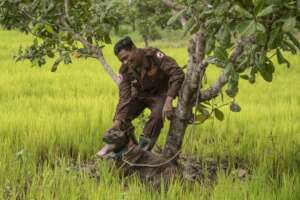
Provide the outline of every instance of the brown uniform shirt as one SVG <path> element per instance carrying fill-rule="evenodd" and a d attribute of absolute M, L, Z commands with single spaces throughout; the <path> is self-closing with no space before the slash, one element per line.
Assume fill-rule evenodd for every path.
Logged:
<path fill-rule="evenodd" d="M 115 120 L 125 121 L 127 117 L 130 102 L 135 98 L 140 97 L 146 98 L 152 96 L 164 94 L 167 96 L 176 97 L 184 79 L 184 73 L 178 65 L 174 59 L 166 55 L 159 50 L 154 48 L 144 48 L 146 49 L 141 49 L 144 53 L 143 63 L 142 66 L 138 66 L 139 71 L 133 71 L 126 66 L 122 65 L 119 72 L 121 76 L 121 81 L 119 85 L 119 103 L 118 103 L 114 119 Z"/>

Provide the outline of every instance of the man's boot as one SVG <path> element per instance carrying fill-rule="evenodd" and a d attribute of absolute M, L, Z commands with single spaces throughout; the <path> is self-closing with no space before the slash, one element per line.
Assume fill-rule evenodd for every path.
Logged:
<path fill-rule="evenodd" d="M 153 147 L 155 142 L 152 138 L 144 137 L 146 136 L 142 135 L 139 138 L 139 147 L 144 150 L 146 151 L 150 151 Z"/>

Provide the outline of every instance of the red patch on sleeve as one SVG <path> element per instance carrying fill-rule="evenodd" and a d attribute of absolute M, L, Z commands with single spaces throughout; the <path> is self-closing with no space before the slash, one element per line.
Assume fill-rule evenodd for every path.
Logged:
<path fill-rule="evenodd" d="M 162 59 L 164 56 L 165 55 L 161 52 L 157 52 L 156 55 L 157 58 Z"/>

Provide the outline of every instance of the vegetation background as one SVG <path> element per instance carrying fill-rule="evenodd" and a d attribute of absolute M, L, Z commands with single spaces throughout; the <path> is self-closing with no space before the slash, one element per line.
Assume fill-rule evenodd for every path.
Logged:
<path fill-rule="evenodd" d="M 242 113 L 231 113 L 228 107 L 222 108 L 226 116 L 223 123 L 213 119 L 200 126 L 189 127 L 183 147 L 185 154 L 192 154 L 198 159 L 228 159 L 232 165 L 237 162 L 244 162 L 249 172 L 241 181 L 234 171 L 226 172 L 220 170 L 217 182 L 212 185 L 174 182 L 168 189 L 162 187 L 163 192 L 152 191 L 149 186 L 141 184 L 137 178 L 131 177 L 125 180 L 109 170 L 106 162 L 98 162 L 96 172 L 90 172 L 86 166 L 95 159 L 94 154 L 102 145 L 101 136 L 111 125 L 115 107 L 118 99 L 117 89 L 112 81 L 104 72 L 99 63 L 91 59 L 74 59 L 73 63 L 67 66 L 61 66 L 57 73 L 50 72 L 50 64 L 43 68 L 32 67 L 29 61 L 15 63 L 13 59 L 20 45 L 25 46 L 31 43 L 32 38 L 13 31 L 0 31 L 0 71 L 0 153 L 0 199 L 168 199 L 300 199 L 300 83 L 299 54 L 295 56 L 286 55 L 291 63 L 291 68 L 287 69 L 285 65 L 276 66 L 273 84 L 265 82 L 259 77 L 255 86 L 241 80 L 239 94 L 236 99 L 242 107 Z M 150 46 L 155 46 L 176 59 L 182 67 L 187 61 L 187 53 L 183 44 L 187 41 L 176 38 L 176 34 L 166 41 L 162 40 L 150 42 Z M 119 63 L 113 54 L 112 45 L 104 48 L 106 58 L 117 72 Z M 215 68 L 207 73 L 208 84 L 218 76 L 219 72 Z M 160 135 L 158 144 L 164 144 L 168 123 Z M 141 134 L 143 118 L 136 120 L 137 134 Z M 140 48 L 144 42 L 135 34 L 131 35 Z M 163 34 L 174 35 L 168 32 Z"/>

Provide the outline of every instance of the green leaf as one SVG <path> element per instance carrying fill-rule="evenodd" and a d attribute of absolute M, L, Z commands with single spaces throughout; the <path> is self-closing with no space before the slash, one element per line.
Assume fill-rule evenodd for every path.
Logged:
<path fill-rule="evenodd" d="M 199 123 L 202 123 L 207 120 L 210 116 L 210 114 L 206 109 L 202 108 L 200 110 L 201 113 L 199 113 L 195 116 L 195 120 Z"/>
<path fill-rule="evenodd" d="M 249 80 L 251 78 L 246 74 L 242 74 L 244 75 L 240 75 L 240 79 L 241 78 L 245 80 Z"/>
<path fill-rule="evenodd" d="M 239 64 L 236 69 L 236 72 L 240 73 L 244 72 L 249 65 L 249 57 L 248 56 L 244 58 Z"/>
<path fill-rule="evenodd" d="M 297 48 L 294 46 L 295 45 L 290 42 L 286 40 L 284 40 L 283 43 L 287 48 L 288 46 L 287 50 L 290 51 L 291 51 L 292 54 L 296 54 L 297 52 Z"/>
<path fill-rule="evenodd" d="M 230 83 L 229 81 L 228 87 L 225 91 L 228 96 L 232 98 L 234 98 L 237 94 L 239 90 L 239 89 L 236 83 Z"/>
<path fill-rule="evenodd" d="M 183 36 L 185 36 L 190 30 L 193 26 L 195 22 L 193 21 L 195 20 L 191 19 L 185 24 L 183 32 Z"/>
<path fill-rule="evenodd" d="M 197 109 L 201 111 L 203 109 L 207 108 L 206 104 L 205 106 L 204 103 L 199 103 Z"/>
<path fill-rule="evenodd" d="M 45 30 L 50 33 L 53 34 L 54 32 L 54 30 L 51 25 L 47 24 L 45 24 Z"/>
<path fill-rule="evenodd" d="M 223 48 L 227 48 L 230 44 L 231 40 L 231 35 L 230 30 L 227 24 L 224 24 L 219 30 L 217 34 L 216 33 L 216 37 L 220 44 Z"/>
<path fill-rule="evenodd" d="M 229 77 L 233 69 L 233 67 L 232 63 L 228 63 L 225 67 L 224 69 L 224 73 L 226 77 Z"/>
<path fill-rule="evenodd" d="M 184 9 L 180 11 L 174 15 L 168 20 L 167 25 L 171 25 L 172 24 L 176 21 L 185 13 L 186 9 Z"/>
<path fill-rule="evenodd" d="M 220 60 L 223 61 L 227 61 L 228 59 L 228 54 L 226 50 L 222 47 L 218 47 L 216 48 L 215 48 L 214 52 L 214 56 Z"/>
<path fill-rule="evenodd" d="M 265 34 L 264 32 L 260 32 L 258 31 L 256 35 L 256 44 L 259 46 L 263 46 L 265 45 L 268 40 L 269 42 L 269 34 Z"/>
<path fill-rule="evenodd" d="M 268 15 L 274 12 L 275 10 L 275 6 L 273 5 L 271 5 L 267 7 L 260 11 L 256 16 L 259 17 L 263 17 Z"/>
<path fill-rule="evenodd" d="M 220 121 L 223 121 L 224 119 L 224 113 L 220 110 L 216 108 L 214 110 L 214 114 L 216 118 Z"/>
<path fill-rule="evenodd" d="M 300 50 L 300 42 L 299 41 L 292 33 L 288 32 L 287 35 L 294 45 Z"/>
<path fill-rule="evenodd" d="M 252 68 L 250 72 L 249 81 L 250 84 L 254 84 L 256 81 L 256 71 L 258 71 L 254 68 Z"/>
<path fill-rule="evenodd" d="M 116 6 L 116 2 L 117 3 L 115 0 L 111 0 L 108 4 L 106 8 L 106 10 L 109 10 Z"/>
<path fill-rule="evenodd" d="M 273 78 L 273 76 L 272 72 L 269 71 L 271 70 L 268 70 L 267 64 L 263 63 L 258 66 L 258 70 L 265 81 L 270 82 L 272 82 Z"/>
<path fill-rule="evenodd" d="M 53 72 L 57 71 L 57 69 L 58 65 L 62 62 L 63 58 L 61 55 L 60 57 L 56 59 L 53 65 L 52 64 L 51 72 Z"/>
<path fill-rule="evenodd" d="M 283 35 L 281 31 L 281 27 L 279 26 L 278 26 L 272 30 L 270 34 L 270 38 L 268 43 L 268 47 L 271 49 L 274 49 L 281 45 L 282 39 L 283 39 Z"/>
<path fill-rule="evenodd" d="M 285 59 L 283 55 L 279 49 L 276 49 L 276 54 L 278 63 L 281 64 L 286 64 L 289 69 L 290 65 L 290 64 L 287 59 Z"/>
<path fill-rule="evenodd" d="M 195 118 L 195 122 L 200 123 L 200 124 L 206 121 L 208 118 L 206 117 L 202 114 L 196 114 Z"/>
<path fill-rule="evenodd" d="M 254 24 L 256 24 L 254 20 L 246 20 L 248 21 L 244 21 L 240 24 L 239 25 L 237 28 L 239 32 L 241 35 L 242 36 L 253 35 L 251 34 L 255 33 L 256 29 L 256 25 Z"/>
<path fill-rule="evenodd" d="M 235 5 L 233 8 L 236 12 L 247 18 L 253 18 L 253 15 L 245 9 L 238 5 Z"/>
<path fill-rule="evenodd" d="M 104 42 L 108 44 L 111 44 L 112 43 L 109 33 L 105 33 L 107 34 L 104 34 Z"/>
<path fill-rule="evenodd" d="M 258 12 L 263 9 L 265 2 L 265 0 L 255 0 L 251 1 L 253 2 L 255 14 L 257 15 Z"/>
<path fill-rule="evenodd" d="M 34 47 L 38 46 L 38 39 L 36 38 L 34 38 L 33 42 L 33 46 L 36 46 Z"/>
<path fill-rule="evenodd" d="M 70 55 L 67 53 L 63 56 L 64 64 L 68 64 L 72 63 L 72 61 Z"/>
<path fill-rule="evenodd" d="M 275 68 L 272 62 L 271 63 L 270 59 L 268 63 L 266 63 L 266 71 L 269 73 L 273 74 L 275 72 Z"/>
<path fill-rule="evenodd" d="M 233 112 L 240 112 L 241 111 L 241 107 L 239 106 L 240 105 L 235 102 L 232 102 L 230 105 L 230 110 Z"/>
<path fill-rule="evenodd" d="M 282 27 L 282 29 L 284 32 L 288 32 L 293 31 L 294 27 L 295 29 L 296 23 L 296 19 L 295 17 L 291 17 L 284 21 L 284 23 Z"/>
<path fill-rule="evenodd" d="M 255 27 L 256 25 L 256 30 L 264 33 L 265 31 L 266 33 L 266 29 L 264 25 L 260 23 L 256 23 Z"/>
<path fill-rule="evenodd" d="M 210 54 L 211 52 L 215 47 L 215 40 L 213 36 L 212 36 L 208 38 L 206 42 L 205 51 L 206 54 Z"/>
<path fill-rule="evenodd" d="M 220 16 L 224 15 L 228 10 L 231 5 L 229 1 L 225 1 L 224 3 L 221 3 L 214 9 L 215 15 Z"/>
<path fill-rule="evenodd" d="M 190 32 L 190 34 L 195 34 L 197 31 L 198 33 L 198 31 L 200 28 L 200 26 L 198 22 L 197 24 L 195 24 L 192 28 Z"/>
<path fill-rule="evenodd" d="M 232 74 L 231 79 L 236 83 L 238 83 L 239 79 L 239 74 L 237 72 L 233 71 Z"/>

